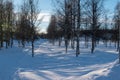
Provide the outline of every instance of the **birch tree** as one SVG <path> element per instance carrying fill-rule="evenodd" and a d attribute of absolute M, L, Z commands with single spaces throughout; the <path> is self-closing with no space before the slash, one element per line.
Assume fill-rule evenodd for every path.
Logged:
<path fill-rule="evenodd" d="M 118 2 L 115 9 L 114 20 L 115 24 L 115 28 L 117 32 L 116 36 L 117 34 L 117 42 L 118 46 L 117 44 L 117 49 L 119 52 L 119 64 L 120 62 L 120 2 Z"/>
<path fill-rule="evenodd" d="M 35 30 L 36 25 L 38 28 L 39 24 L 40 26 L 41 20 L 42 19 L 38 20 L 38 16 L 40 13 L 40 9 L 38 5 L 39 5 L 38 2 L 39 4 L 39 0 L 28 0 L 29 13 L 29 17 L 30 25 L 32 29 L 31 33 L 32 31 L 31 35 L 32 35 L 31 41 L 32 49 L 32 57 L 34 57 L 34 45 L 36 33 Z"/>
<path fill-rule="evenodd" d="M 0 48 L 3 47 L 3 25 L 4 19 L 3 21 L 4 17 L 4 7 L 3 0 L 0 0 Z"/>
<path fill-rule="evenodd" d="M 99 19 L 100 21 L 100 17 L 102 13 L 103 5 L 103 1 L 105 0 L 86 0 L 85 5 L 86 3 L 86 8 L 85 6 L 87 15 L 89 18 L 90 20 L 91 18 L 90 23 L 91 24 L 90 28 L 92 32 L 91 37 L 92 35 L 92 40 L 91 53 L 93 53 L 95 48 L 96 42 L 96 35 L 97 29 L 98 31 L 101 25 Z"/>

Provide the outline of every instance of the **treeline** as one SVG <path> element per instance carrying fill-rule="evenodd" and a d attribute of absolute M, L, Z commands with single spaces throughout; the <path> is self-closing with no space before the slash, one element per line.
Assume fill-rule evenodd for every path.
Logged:
<path fill-rule="evenodd" d="M 14 22 L 14 18 L 13 15 L 14 17 L 13 10 L 13 6 L 12 2 L 7 1 L 5 2 L 2 0 L 0 0 L 0 48 L 3 47 L 3 42 L 7 43 L 6 44 L 6 48 L 8 48 L 8 46 L 11 46 L 12 48 L 13 42 L 13 37 L 14 25 L 13 27 Z"/>
<path fill-rule="evenodd" d="M 116 4 L 115 13 L 112 20 L 111 19 L 107 13 L 104 8 L 104 0 L 55 0 L 57 1 L 53 1 L 55 9 L 55 13 L 56 14 L 52 15 L 50 24 L 49 25 L 47 31 L 48 32 L 47 36 L 51 41 L 54 45 L 54 41 L 57 40 L 59 40 L 59 46 L 62 40 L 64 40 L 66 49 L 66 53 L 69 45 L 71 42 L 71 47 L 76 49 L 76 55 L 77 57 L 80 53 L 80 38 L 85 37 L 85 40 L 87 40 L 87 38 L 91 39 L 91 53 L 94 53 L 95 47 L 97 44 L 96 42 L 100 40 L 102 40 L 106 42 L 107 44 L 107 41 L 111 41 L 116 43 L 117 44 L 117 48 L 120 52 L 120 46 L 119 48 L 120 42 L 119 43 L 120 37 L 119 38 L 120 31 L 120 27 L 119 29 L 120 23 L 119 25 L 120 21 L 120 2 L 118 2 L 117 6 Z"/>
<path fill-rule="evenodd" d="M 96 42 L 103 41 L 107 46 L 108 42 L 112 42 L 116 44 L 117 45 L 119 44 L 117 44 L 118 38 L 118 34 L 119 34 L 118 30 L 108 29 L 100 29 L 96 31 L 95 38 Z M 53 29 L 52 27 L 51 31 L 53 32 L 50 32 L 46 35 L 47 34 L 43 34 L 44 37 L 49 39 L 52 44 L 53 42 L 53 46 L 55 42 L 58 41 L 59 41 L 59 46 L 61 46 L 61 43 L 64 39 L 64 34 L 62 33 L 65 33 L 61 30 L 56 30 L 55 34 L 51 34 L 54 32 L 52 31 Z M 88 42 L 91 38 L 92 34 L 93 34 L 91 30 L 83 30 L 79 31 L 80 36 L 79 37 L 79 38 L 84 39 L 86 43 L 88 43 L 87 40 Z M 71 47 L 72 48 L 74 49 L 72 44 Z M 69 36 L 72 36 L 70 33 Z M 118 48 L 118 46 L 115 46 L 116 47 Z M 76 37 L 76 35 L 73 36 Z M 71 42 L 70 40 L 69 42 Z"/>
<path fill-rule="evenodd" d="M 77 57 L 80 53 L 80 38 L 84 37 L 86 42 L 89 40 L 87 39 L 91 39 L 91 53 L 94 53 L 95 47 L 96 46 L 98 41 L 102 40 L 107 43 L 109 41 L 115 42 L 117 45 L 117 49 L 119 52 L 119 57 L 120 55 L 120 8 L 120 2 L 118 2 L 115 8 L 115 12 L 112 20 L 110 22 L 109 20 L 111 19 L 108 14 L 104 11 L 104 4 L 103 6 L 104 0 L 53 0 L 53 2 L 55 9 L 55 14 L 51 16 L 50 24 L 49 25 L 47 31 L 47 35 L 44 36 L 44 34 L 40 35 L 41 37 L 50 39 L 50 40 L 54 45 L 55 40 L 58 40 L 59 42 L 59 47 L 61 44 L 62 40 L 64 40 L 66 51 L 66 53 L 69 45 L 70 43 L 71 45 L 71 47 L 76 50 L 76 55 Z M 14 43 L 14 39 L 16 39 L 21 46 L 25 47 L 26 43 L 29 42 L 31 43 L 32 51 L 32 56 L 34 56 L 34 44 L 35 40 L 39 38 L 38 30 L 37 28 L 40 24 L 42 20 L 42 18 L 40 19 L 38 19 L 38 15 L 40 14 L 39 4 L 39 0 L 24 0 L 19 8 L 20 11 L 17 12 L 17 14 L 14 10 L 15 7 L 14 6 L 12 0 L 0 0 L 0 49 L 3 47 L 9 48 L 7 47 L 12 47 Z"/>
<path fill-rule="evenodd" d="M 12 0 L 0 0 L 0 48 L 4 47 L 9 48 L 7 47 L 12 47 L 15 39 L 18 41 L 19 45 L 22 45 L 24 47 L 27 42 L 30 42 L 31 43 L 32 51 L 32 58 L 34 55 L 34 44 L 35 40 L 39 38 L 39 34 L 37 28 L 41 22 L 42 19 L 38 19 L 38 15 L 40 14 L 40 10 L 38 6 L 39 3 L 38 0 L 23 0 L 23 1 L 20 7 L 19 8 L 20 11 L 15 12 L 14 10 L 15 6 L 13 4 Z"/>

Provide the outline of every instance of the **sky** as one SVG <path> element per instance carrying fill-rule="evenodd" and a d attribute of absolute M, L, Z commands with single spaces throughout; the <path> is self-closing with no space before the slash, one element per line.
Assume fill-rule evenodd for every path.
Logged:
<path fill-rule="evenodd" d="M 113 14 L 114 12 L 115 7 L 118 1 L 120 1 L 120 0 L 105 0 L 104 5 L 105 9 L 107 9 L 108 13 L 109 13 Z"/>
<path fill-rule="evenodd" d="M 41 16 L 45 16 L 40 26 L 41 30 L 41 32 L 46 32 L 46 28 L 47 28 L 50 20 L 53 8 L 52 4 L 52 0 L 40 0 L 40 6 L 41 12 Z"/>
<path fill-rule="evenodd" d="M 45 32 L 47 27 L 49 23 L 51 14 L 52 14 L 53 8 L 52 0 L 39 0 L 40 2 L 40 6 L 41 12 L 40 17 L 43 16 L 44 16 L 44 18 L 40 26 L 42 32 Z M 105 0 L 104 5 L 104 6 L 106 10 L 109 15 L 109 16 L 113 16 L 115 6 L 118 1 L 120 1 L 120 0 Z M 22 0 L 14 0 L 14 5 L 16 6 L 20 6 L 20 4 Z M 16 10 L 18 9 L 17 7 Z"/>
<path fill-rule="evenodd" d="M 39 4 L 41 12 L 40 11 L 39 19 L 42 18 L 43 15 L 44 17 L 42 21 L 42 24 L 41 22 L 39 29 L 40 27 L 40 32 L 46 32 L 46 28 L 47 28 L 50 20 L 53 8 L 52 4 L 52 0 L 39 0 Z M 22 0 L 13 0 L 14 2 L 15 10 L 16 12 L 19 11 L 19 10 Z"/>

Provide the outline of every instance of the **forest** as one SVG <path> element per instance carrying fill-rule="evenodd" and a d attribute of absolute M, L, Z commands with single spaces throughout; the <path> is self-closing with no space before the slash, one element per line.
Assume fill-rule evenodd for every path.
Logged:
<path fill-rule="evenodd" d="M 8 48 L 9 46 L 12 47 L 13 45 L 14 40 L 17 40 L 20 46 L 21 43 L 24 48 L 26 42 L 31 42 L 32 48 L 32 56 L 34 56 L 34 41 L 40 38 L 40 37 L 48 39 L 54 44 L 54 43 L 57 39 L 59 42 L 59 47 L 61 43 L 64 39 L 66 51 L 67 53 L 67 48 L 71 42 L 71 47 L 74 49 L 76 46 L 76 55 L 77 57 L 80 53 L 80 49 L 79 51 L 80 45 L 79 46 L 80 38 L 85 38 L 85 44 L 87 48 L 87 43 L 90 38 L 91 40 L 91 53 L 94 53 L 95 46 L 99 45 L 98 43 L 99 41 L 103 41 L 106 45 L 107 47 L 107 42 L 110 41 L 110 42 L 114 42 L 117 50 L 119 51 L 119 29 L 119 21 L 120 15 L 119 17 L 120 11 L 120 3 L 118 2 L 115 8 L 115 12 L 112 21 L 109 22 L 110 19 L 109 18 L 107 12 L 106 13 L 103 5 L 104 1 L 105 0 L 86 0 L 82 1 L 78 0 L 64 0 L 58 1 L 60 0 L 53 1 L 53 3 L 55 7 L 55 12 L 51 17 L 51 19 L 47 30 L 47 34 L 40 34 L 38 29 L 36 28 L 40 25 L 43 18 L 42 18 L 38 20 L 38 15 L 40 14 L 40 10 L 38 6 L 38 0 L 31 0 L 23 1 L 23 2 L 20 8 L 20 12 L 19 13 L 15 13 L 14 10 L 14 6 L 12 1 L 6 0 L 1 0 L 0 3 L 0 48 L 5 47 Z M 4 46 L 3 45 L 4 41 L 6 45 Z"/>
<path fill-rule="evenodd" d="M 104 4 L 105 0 L 51 0 L 53 7 L 54 7 L 53 12 L 51 16 L 50 22 L 47 29 L 47 33 L 40 33 L 40 31 L 38 27 L 40 26 L 44 17 L 44 15 L 42 18 L 38 19 L 39 14 L 41 13 L 41 9 L 39 6 L 39 0 L 23 0 L 22 3 L 19 8 L 19 10 L 17 13 L 14 9 L 15 7 L 12 0 L 0 0 L 0 56 L 4 48 L 6 51 L 13 48 L 17 45 L 18 48 L 27 49 L 29 43 L 30 47 L 30 53 L 33 59 L 36 57 L 36 46 L 39 46 L 35 43 L 40 40 L 47 41 L 51 44 L 53 44 L 50 46 L 56 46 L 56 42 L 58 47 L 60 47 L 64 46 L 64 50 L 65 54 L 69 56 L 69 50 L 71 49 L 75 51 L 71 52 L 76 56 L 76 58 L 83 54 L 83 46 L 91 52 L 87 52 L 92 55 L 96 55 L 96 52 L 95 52 L 98 48 L 99 45 L 100 47 L 102 42 L 103 44 L 101 45 L 108 49 L 112 49 L 108 47 L 110 46 L 114 47 L 114 52 L 115 50 L 118 54 L 117 55 L 117 59 L 119 59 L 118 63 L 120 63 L 120 2 L 118 1 L 114 10 L 114 14 L 112 18 L 111 18 L 107 12 L 107 9 L 105 9 Z M 94 80 L 92 79 L 84 79 L 84 78 L 81 80 Z M 25 79 L 19 79 L 21 80 L 27 80 Z M 42 79 L 45 80 L 50 80 L 48 79 Z M 34 79 L 32 80 L 36 80 L 38 79 Z M 99 48 L 103 49 L 102 47 Z M 73 78 L 69 79 L 72 80 Z M 39 43 L 42 44 L 42 42 Z M 84 44 L 81 43 L 84 42 Z M 61 52 L 59 53 L 58 51 L 59 55 Z M 19 80 L 18 79 L 14 79 L 17 80 Z M 88 57 L 90 56 L 89 54 Z"/>

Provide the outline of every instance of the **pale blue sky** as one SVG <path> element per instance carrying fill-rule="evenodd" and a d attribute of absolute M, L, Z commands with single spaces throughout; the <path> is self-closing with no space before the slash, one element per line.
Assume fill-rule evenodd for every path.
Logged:
<path fill-rule="evenodd" d="M 48 25 L 50 17 L 50 13 L 51 14 L 53 9 L 52 0 L 40 0 L 40 7 L 42 15 L 46 14 L 44 15 L 46 15 L 45 20 L 44 18 L 42 25 L 41 23 L 41 27 L 43 28 L 44 31 Z M 115 6 L 116 4 L 119 0 L 105 0 L 104 4 L 105 8 L 109 11 L 106 13 L 109 13 L 109 15 L 113 15 Z M 13 0 L 15 5 L 15 6 L 19 6 L 22 0 Z M 18 8 L 17 7 L 17 9 L 18 9 Z"/>
<path fill-rule="evenodd" d="M 41 15 L 39 16 L 45 16 L 42 23 L 41 23 L 40 27 L 42 32 L 44 32 L 46 29 L 48 25 L 53 8 L 52 10 L 53 6 L 52 5 L 52 0 L 39 0 L 39 4 L 41 11 Z M 22 0 L 12 0 L 14 1 L 15 11 L 18 11 L 20 7 L 21 3 Z"/>
<path fill-rule="evenodd" d="M 52 10 L 52 0 L 39 0 L 39 5 L 42 12 L 51 12 Z M 14 1 L 14 5 L 19 8 L 16 9 L 20 8 L 17 6 L 20 6 L 22 0 L 12 0 Z"/>
<path fill-rule="evenodd" d="M 114 12 L 115 7 L 118 1 L 120 1 L 120 0 L 105 0 L 104 5 L 104 6 L 107 10 L 108 8 L 111 13 Z"/>

